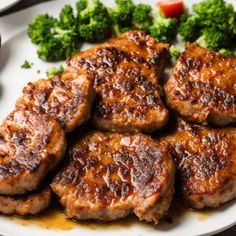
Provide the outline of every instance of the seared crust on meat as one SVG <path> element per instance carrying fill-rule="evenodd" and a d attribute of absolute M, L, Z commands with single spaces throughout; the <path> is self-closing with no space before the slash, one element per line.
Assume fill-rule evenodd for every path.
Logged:
<path fill-rule="evenodd" d="M 236 198 L 236 128 L 226 128 L 212 129 L 189 124 L 183 121 L 179 120 L 176 130 L 163 139 L 163 141 L 172 155 L 177 165 L 177 188 L 188 203 L 192 208 L 217 207 L 224 203 Z"/>
<path fill-rule="evenodd" d="M 27 107 L 27 108 L 38 112 L 42 112 L 53 117 L 55 119 L 59 121 L 62 126 L 68 132 L 72 131 L 75 128 L 83 123 L 88 119 L 90 115 L 91 107 L 94 97 L 94 91 L 92 82 L 85 71 L 78 70 L 72 67 L 68 67 L 62 74 L 51 77 L 48 79 L 42 79 L 35 82 L 30 82 L 23 90 L 23 95 L 17 102 L 16 106 L 19 107 Z"/>
<path fill-rule="evenodd" d="M 185 52 L 180 57 L 170 79 L 165 86 L 165 89 L 167 100 L 170 106 L 188 120 L 200 123 L 206 123 L 208 122 L 223 126 L 236 121 L 236 57 L 226 57 L 218 53 L 213 52 L 203 48 L 195 44 L 187 43 Z"/>
<path fill-rule="evenodd" d="M 168 111 L 164 106 L 160 97 L 160 88 L 158 83 L 165 66 L 166 60 L 168 56 L 168 44 L 159 43 L 153 38 L 141 31 L 130 31 L 117 38 L 111 39 L 107 42 L 94 48 L 79 53 L 68 60 L 68 64 L 88 72 L 94 80 L 94 85 L 97 95 L 92 115 L 92 120 L 98 129 L 116 132 L 137 132 L 141 131 L 149 133 L 164 126 L 168 119 Z"/>
<path fill-rule="evenodd" d="M 6 196 L 0 195 L 0 212 L 4 214 L 11 215 L 15 214 L 18 215 L 22 216 L 31 215 L 35 215 L 41 212 L 47 208 L 50 204 L 52 197 L 52 192 L 50 188 L 45 189 L 35 193 L 30 193 L 25 195 L 11 196 Z"/>
<path fill-rule="evenodd" d="M 14 195 L 15 194 L 23 194 L 29 191 L 36 189 L 46 174 L 56 166 L 63 156 L 65 149 L 65 135 L 59 123 L 49 116 L 42 114 L 38 114 L 32 111 L 19 109 L 14 111 L 5 119 L 0 127 L 0 194 Z"/>
<path fill-rule="evenodd" d="M 173 196 L 173 190 L 175 170 L 174 164 L 166 148 L 149 137 L 141 134 L 132 135 L 128 135 L 94 132 L 96 131 L 87 134 L 74 145 L 70 151 L 69 161 L 62 170 L 56 176 L 51 186 L 53 191 L 59 196 L 61 204 L 65 207 L 65 213 L 67 217 L 79 220 L 92 219 L 104 221 L 110 221 L 122 218 L 132 213 L 136 214 L 140 220 L 144 220 L 150 222 L 158 223 L 168 210 Z"/>

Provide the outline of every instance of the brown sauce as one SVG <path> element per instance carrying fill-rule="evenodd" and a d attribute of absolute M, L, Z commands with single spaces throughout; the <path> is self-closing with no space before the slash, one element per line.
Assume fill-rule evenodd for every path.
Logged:
<path fill-rule="evenodd" d="M 36 226 L 47 229 L 59 231 L 66 231 L 81 227 L 90 230 L 102 229 L 111 230 L 127 229 L 131 227 L 136 224 L 141 224 L 145 227 L 151 228 L 162 227 L 168 227 L 170 224 L 175 225 L 179 221 L 180 221 L 185 217 L 192 215 L 198 219 L 199 221 L 203 221 L 209 218 L 211 215 L 209 211 L 196 211 L 190 210 L 185 206 L 176 200 L 172 205 L 168 214 L 160 223 L 160 225 L 156 226 L 143 222 L 139 222 L 135 216 L 130 216 L 124 219 L 113 222 L 102 223 L 91 221 L 85 221 L 75 222 L 66 218 L 64 214 L 62 209 L 58 206 L 54 206 L 42 214 L 36 216 L 28 217 L 24 218 L 15 216 L 11 216 L 10 219 L 24 226 L 36 225 Z"/>
<path fill-rule="evenodd" d="M 88 221 L 83 221 L 77 222 L 67 219 L 63 213 L 63 211 L 60 207 L 56 206 L 54 206 L 46 211 L 42 214 L 35 216 L 24 217 L 14 216 L 8 217 L 12 220 L 24 226 L 36 225 L 36 226 L 47 229 L 59 231 L 66 231 L 71 230 L 77 228 L 85 228 L 90 230 L 103 229 L 103 228 L 110 229 L 114 230 L 124 228 L 128 228 L 135 224 L 139 224 L 135 216 L 130 216 L 124 219 L 113 222 L 99 223 L 100 222 Z"/>
<path fill-rule="evenodd" d="M 14 216 L 10 217 L 11 219 L 12 220 L 24 226 L 35 225 L 43 228 L 55 230 L 70 230 L 75 228 L 79 226 L 74 222 L 70 220 L 66 219 L 62 211 L 62 210 L 57 207 L 53 207 L 42 214 L 35 216 L 23 218 L 23 217 Z"/>
<path fill-rule="evenodd" d="M 167 215 L 161 223 L 162 224 L 166 224 L 166 223 L 170 224 L 174 224 L 183 220 L 183 218 L 188 217 L 194 217 L 201 221 L 207 220 L 211 215 L 211 211 L 209 210 L 203 210 L 199 211 L 193 210 L 190 209 L 179 200 L 177 199 L 176 198 L 173 202 Z"/>

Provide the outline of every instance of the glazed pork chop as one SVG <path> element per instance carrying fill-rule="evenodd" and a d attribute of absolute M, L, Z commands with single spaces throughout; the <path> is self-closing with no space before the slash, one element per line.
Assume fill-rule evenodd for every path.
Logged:
<path fill-rule="evenodd" d="M 23 194 L 29 191 L 36 189 L 48 172 L 54 168 L 62 158 L 64 154 L 66 144 L 64 132 L 59 123 L 55 120 L 47 115 L 34 113 L 36 112 L 20 109 L 14 111 L 5 119 L 0 127 L 0 194 L 12 195 L 19 194 Z"/>
<path fill-rule="evenodd" d="M 199 209 L 207 207 L 217 207 L 224 203 L 236 198 L 236 128 L 225 128 L 213 129 L 189 124 L 181 120 L 179 120 L 175 131 L 163 139 L 163 141 L 172 155 L 177 165 L 177 188 L 189 205 L 190 207 Z"/>
<path fill-rule="evenodd" d="M 133 213 L 140 219 L 157 224 L 166 213 L 172 201 L 175 170 L 174 164 L 167 150 L 154 140 L 147 136 L 140 134 L 132 135 L 128 135 L 94 132 L 89 133 L 77 141 L 70 151 L 68 163 L 64 167 L 56 176 L 51 185 L 53 191 L 59 196 L 61 204 L 65 207 L 65 213 L 67 217 L 79 220 L 93 219 L 103 221 L 112 221 L 126 216 Z"/>
<path fill-rule="evenodd" d="M 39 213 L 46 209 L 50 204 L 52 197 L 52 192 L 50 188 L 45 188 L 44 190 L 38 191 L 34 193 L 30 193 L 25 195 L 11 196 L 6 196 L 0 195 L 0 212 L 7 215 L 12 215 L 14 214 L 22 216 L 30 215 L 34 215 Z"/>
<path fill-rule="evenodd" d="M 153 38 L 141 31 L 131 31 L 111 40 L 103 44 L 80 53 L 68 60 L 68 64 L 83 70 L 89 73 L 93 79 L 95 88 L 97 95 L 92 114 L 92 120 L 98 129 L 117 132 L 137 132 L 141 131 L 149 133 L 164 126 L 168 119 L 168 112 L 161 101 L 160 94 L 160 88 L 158 83 L 163 72 L 168 54 L 169 44 L 159 43 Z"/>
<path fill-rule="evenodd" d="M 22 107 L 36 111 L 40 113 L 45 113 L 51 116 L 55 119 L 59 121 L 63 128 L 65 128 L 66 132 L 69 132 L 86 121 L 90 115 L 91 107 L 94 97 L 94 91 L 92 82 L 85 71 L 79 71 L 75 68 L 69 66 L 62 74 L 51 77 L 48 79 L 42 79 L 35 82 L 30 82 L 23 90 L 23 96 L 18 99 L 16 106 L 18 107 Z"/>
<path fill-rule="evenodd" d="M 203 48 L 195 44 L 187 43 L 185 52 L 180 57 L 170 79 L 165 86 L 167 101 L 172 109 L 176 110 L 183 117 L 190 121 L 201 123 L 207 123 L 207 122 L 222 126 L 231 123 L 236 122 L 236 57 L 226 57 L 218 53 L 213 52 Z"/>

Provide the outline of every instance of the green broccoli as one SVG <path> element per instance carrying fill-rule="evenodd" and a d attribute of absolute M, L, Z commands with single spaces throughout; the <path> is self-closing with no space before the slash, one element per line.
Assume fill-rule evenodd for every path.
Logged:
<path fill-rule="evenodd" d="M 223 32 L 227 32 L 230 35 L 236 35 L 236 14 L 232 5 L 231 4 L 227 4 L 224 0 L 206 0 L 202 2 L 195 5 L 194 5 L 193 9 L 195 13 L 199 16 L 204 27 L 213 27 L 218 29 Z"/>
<path fill-rule="evenodd" d="M 30 69 L 32 67 L 33 63 L 28 62 L 30 61 L 25 60 L 23 64 L 22 63 L 21 68 L 28 69 Z"/>
<path fill-rule="evenodd" d="M 78 14 L 87 7 L 87 0 L 78 0 L 80 1 L 76 2 L 76 7 Z"/>
<path fill-rule="evenodd" d="M 230 48 L 232 41 L 236 39 L 236 13 L 232 5 L 227 3 L 223 0 L 206 0 L 193 6 L 194 15 L 188 17 L 184 20 L 182 20 L 179 28 L 179 32 L 181 36 L 184 41 L 193 41 L 197 40 L 199 44 L 210 49 L 218 51 L 221 48 Z"/>
<path fill-rule="evenodd" d="M 196 40 L 200 35 L 201 26 L 201 22 L 199 16 L 195 15 L 190 16 L 185 18 L 187 19 L 181 20 L 181 22 L 178 30 L 181 37 L 184 41 L 190 41 L 192 42 Z"/>
<path fill-rule="evenodd" d="M 28 30 L 28 34 L 32 42 L 39 45 L 37 52 L 40 59 L 47 61 L 58 61 L 63 60 L 72 55 L 76 53 L 78 48 L 78 40 L 79 36 L 77 31 L 76 24 L 77 23 L 74 15 L 72 7 L 70 5 L 66 5 L 61 11 L 59 16 L 59 20 L 52 17 L 47 14 L 37 16 L 29 25 Z"/>
<path fill-rule="evenodd" d="M 180 50 L 176 47 L 172 45 L 170 48 L 170 54 L 173 60 L 174 59 L 176 61 L 180 55 L 181 54 Z"/>
<path fill-rule="evenodd" d="M 81 0 L 77 3 L 78 19 L 78 25 L 80 37 L 84 40 L 91 43 L 98 42 L 102 41 L 106 39 L 110 32 L 110 24 L 108 12 L 107 8 L 98 0 Z"/>
<path fill-rule="evenodd" d="M 63 72 L 64 71 L 64 67 L 61 65 L 60 67 L 55 67 L 49 68 L 46 70 L 46 74 L 49 78 L 49 76 L 57 75 Z"/>
<path fill-rule="evenodd" d="M 116 37 L 123 33 L 127 32 L 133 28 L 126 26 L 122 26 L 118 24 L 114 24 L 113 26 L 112 24 L 112 29 L 113 33 Z"/>
<path fill-rule="evenodd" d="M 59 28 L 54 28 L 54 32 L 53 37 L 52 37 L 46 42 L 41 43 L 37 51 L 39 58 L 46 61 L 58 61 L 63 60 L 75 54 L 78 50 L 78 46 L 77 37 L 76 33 L 67 30 L 63 30 Z"/>
<path fill-rule="evenodd" d="M 234 50 L 229 49 L 225 49 L 223 48 L 219 50 L 219 53 L 223 54 L 221 55 L 230 56 L 235 56 L 235 54 L 236 54 Z"/>
<path fill-rule="evenodd" d="M 120 34 L 128 31 L 133 29 L 132 21 L 134 9 L 135 9 L 135 4 L 131 1 L 133 0 L 115 0 L 116 4 L 115 8 L 113 9 L 109 9 L 109 13 L 110 19 L 112 23 L 112 29 L 113 33 L 115 36 L 119 36 Z"/>
<path fill-rule="evenodd" d="M 43 14 L 45 15 L 39 15 L 32 20 L 28 27 L 28 35 L 33 43 L 35 44 L 39 44 L 43 42 L 47 42 L 51 36 L 51 29 L 57 24 L 57 20 L 47 14 Z"/>
<path fill-rule="evenodd" d="M 59 15 L 59 24 L 62 29 L 69 29 L 75 27 L 76 21 L 73 11 L 73 7 L 72 9 L 71 5 L 65 5 L 62 9 Z"/>
<path fill-rule="evenodd" d="M 173 18 L 165 18 L 158 16 L 154 21 L 153 25 L 149 28 L 150 32 L 151 35 L 161 42 L 169 42 L 173 41 L 176 37 L 177 32 L 178 24 L 177 20 Z"/>
<path fill-rule="evenodd" d="M 109 29 L 110 27 L 107 20 L 103 18 L 102 17 L 99 21 L 98 18 L 96 20 L 92 19 L 91 19 L 89 24 L 81 24 L 79 27 L 79 32 L 81 37 L 84 41 L 92 43 L 99 42 L 100 42 L 106 39 L 108 36 L 110 32 Z"/>
<path fill-rule="evenodd" d="M 116 0 L 116 7 L 113 9 L 109 9 L 109 13 L 112 24 L 113 34 L 116 36 L 120 35 L 120 34 L 130 30 L 136 29 L 143 30 L 149 33 L 149 29 L 153 22 L 153 18 L 151 14 L 152 9 L 149 5 L 143 4 L 139 4 L 135 5 L 132 0 Z"/>
<path fill-rule="evenodd" d="M 140 4 L 136 5 L 134 10 L 133 13 L 132 20 L 132 24 L 136 29 L 143 30 L 148 32 L 149 30 L 149 28 L 152 24 L 153 19 L 151 15 L 152 8 L 151 7 L 151 6 L 144 4 Z"/>
<path fill-rule="evenodd" d="M 131 1 L 133 0 L 115 0 L 116 4 L 116 6 L 115 8 L 111 10 L 110 15 L 113 23 L 129 26 L 128 25 L 132 24 L 132 16 L 135 9 L 135 4 Z"/>
<path fill-rule="evenodd" d="M 196 42 L 202 46 L 208 48 L 212 50 L 218 50 L 223 47 L 227 46 L 229 43 L 229 37 L 225 33 L 221 32 L 217 29 L 213 28 L 206 28 L 202 30 L 202 33 L 198 40 Z"/>

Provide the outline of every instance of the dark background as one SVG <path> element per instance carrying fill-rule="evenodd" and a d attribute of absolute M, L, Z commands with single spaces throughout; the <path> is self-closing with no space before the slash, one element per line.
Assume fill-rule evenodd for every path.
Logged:
<path fill-rule="evenodd" d="M 50 0 L 21 0 L 20 2 L 5 11 L 1 13 L 0 12 L 0 17 L 6 15 L 20 10 L 31 6 L 39 3 L 48 1 Z M 214 236 L 236 236 L 236 226 L 232 228 L 216 235 Z M 183 236 L 188 236 L 186 235 L 180 235 Z M 235 216 L 236 218 L 236 214 L 235 212 Z M 177 234 L 176 236 L 178 236 Z"/>

